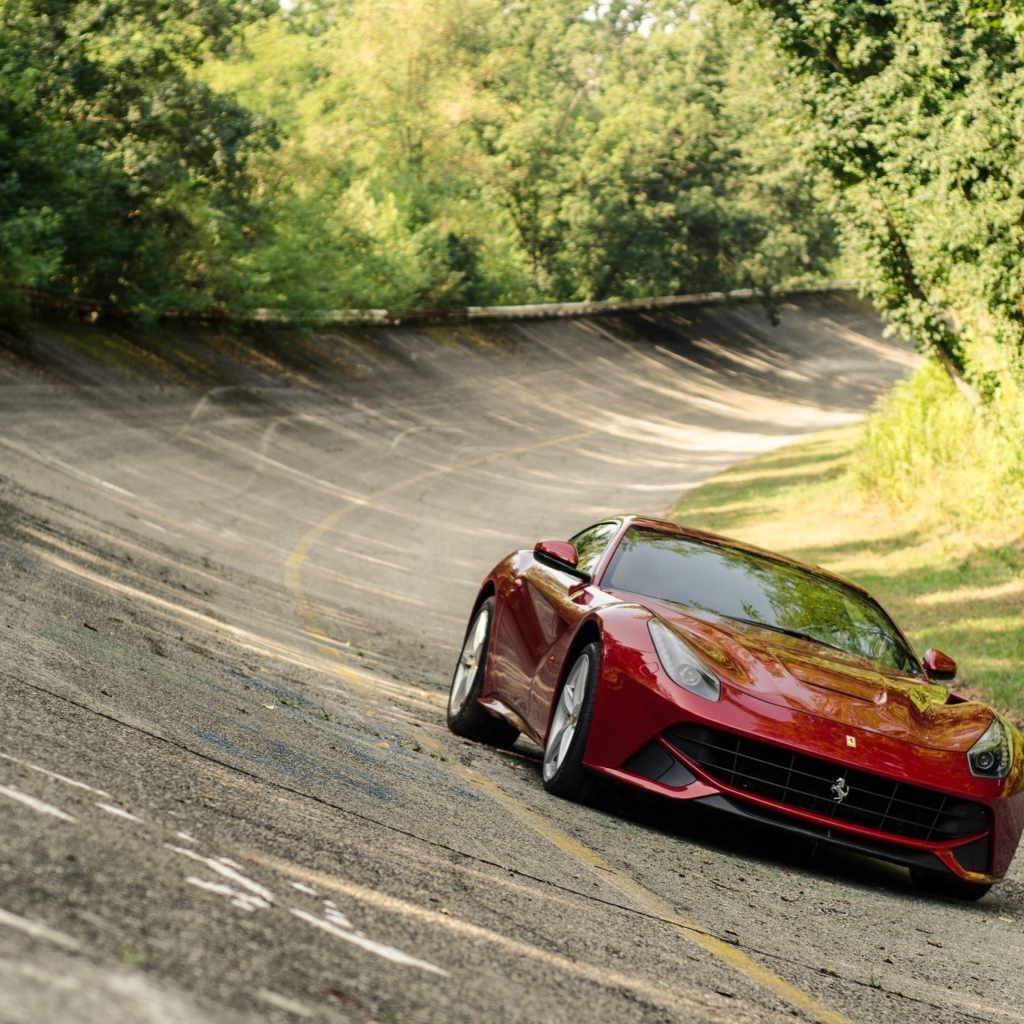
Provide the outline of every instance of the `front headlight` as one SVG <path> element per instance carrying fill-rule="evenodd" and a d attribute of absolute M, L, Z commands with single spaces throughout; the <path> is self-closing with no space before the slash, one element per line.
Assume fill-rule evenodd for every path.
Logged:
<path fill-rule="evenodd" d="M 658 619 L 654 618 L 648 621 L 649 631 L 663 669 L 674 683 L 709 700 L 719 701 L 721 693 L 721 683 L 695 653 L 677 633 Z"/>
<path fill-rule="evenodd" d="M 1013 760 L 1013 743 L 1009 732 L 998 716 L 969 751 L 967 756 L 971 772 L 976 776 L 999 779 L 1005 778 L 1011 771 Z"/>

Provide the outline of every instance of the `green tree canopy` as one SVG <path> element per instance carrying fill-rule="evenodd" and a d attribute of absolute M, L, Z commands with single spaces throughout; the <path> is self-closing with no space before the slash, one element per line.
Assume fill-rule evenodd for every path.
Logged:
<path fill-rule="evenodd" d="M 0 279 L 3 285 L 102 298 L 142 311 L 221 304 L 237 312 L 263 306 L 302 312 L 342 308 L 474 305 L 518 301 L 623 298 L 792 282 L 827 273 L 836 252 L 831 219 L 819 202 L 817 177 L 791 128 L 795 99 L 779 84 L 784 71 L 764 39 L 765 23 L 716 0 L 307 0 L 282 6 L 271 0 L 0 0 Z"/>
<path fill-rule="evenodd" d="M 806 124 L 818 165 L 828 174 L 837 194 L 837 210 L 849 247 L 860 254 L 871 297 L 901 333 L 938 357 L 952 377 L 974 399 L 990 397 L 1003 386 L 1024 381 L 1024 161 L 1020 160 L 1024 129 L 1024 9 L 1018 0 L 752 0 L 752 5 L 772 17 L 773 35 L 805 104 Z"/>
<path fill-rule="evenodd" d="M 252 229 L 245 205 L 245 165 L 249 152 L 273 139 L 268 122 L 203 84 L 191 72 L 209 55 L 224 52 L 238 27 L 265 13 L 270 4 L 239 0 L 112 0 L 103 4 L 65 0 L 0 0 L 0 283 L 108 299 L 136 309 L 208 305 L 237 291 L 232 275 Z"/>

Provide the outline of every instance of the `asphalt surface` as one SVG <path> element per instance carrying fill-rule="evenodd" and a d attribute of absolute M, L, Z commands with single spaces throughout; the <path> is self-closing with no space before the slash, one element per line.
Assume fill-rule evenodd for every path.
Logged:
<path fill-rule="evenodd" d="M 871 317 L 836 297 L 817 297 L 788 308 L 774 329 L 756 306 L 475 328 L 373 330 L 304 341 L 296 359 L 235 358 L 197 336 L 196 365 L 219 368 L 200 388 L 109 356 L 97 361 L 45 326 L 0 361 L 0 1015 L 3 1024 L 187 1024 L 273 1022 L 1009 1021 L 1022 1019 L 1024 873 L 1020 865 L 979 904 L 961 904 L 915 893 L 904 870 L 610 792 L 596 808 L 567 803 L 544 794 L 534 747 L 502 752 L 461 742 L 443 727 L 446 688 L 478 581 L 497 559 L 544 536 L 563 537 L 613 511 L 662 511 L 685 489 L 738 460 L 822 428 L 851 422 L 914 361 Z"/>

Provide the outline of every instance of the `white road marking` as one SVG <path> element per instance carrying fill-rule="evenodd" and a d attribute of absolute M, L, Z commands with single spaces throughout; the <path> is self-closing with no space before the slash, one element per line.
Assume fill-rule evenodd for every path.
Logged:
<path fill-rule="evenodd" d="M 336 904 L 329 900 L 324 901 L 325 906 L 324 917 L 332 923 L 349 930 L 356 932 L 356 934 L 363 934 L 356 930 L 347 916 L 338 909 Z"/>
<path fill-rule="evenodd" d="M 239 865 L 225 857 L 215 858 L 210 858 L 202 856 L 188 849 L 166 844 L 172 851 L 204 864 L 213 871 L 232 881 L 246 889 L 251 893 L 270 904 L 274 903 L 274 896 L 268 889 L 243 875 Z"/>
<path fill-rule="evenodd" d="M 338 938 L 364 949 L 392 962 L 415 967 L 445 977 L 450 976 L 448 972 L 434 965 L 411 956 L 396 948 L 370 939 L 361 934 L 347 929 L 299 909 L 291 908 L 292 914 L 312 925 Z"/>
<path fill-rule="evenodd" d="M 97 806 L 109 814 L 137 823 L 143 823 L 143 819 L 135 815 L 128 811 L 114 805 L 98 802 Z"/>
<path fill-rule="evenodd" d="M 300 882 L 294 882 L 290 883 L 292 887 L 301 892 L 314 896 L 318 896 L 319 894 L 315 889 Z"/>
<path fill-rule="evenodd" d="M 13 787 L 0 786 L 0 793 L 37 811 L 71 823 L 75 823 L 75 818 L 54 806 L 20 791 Z"/>
<path fill-rule="evenodd" d="M 20 931 L 34 938 L 43 939 L 70 951 L 78 951 L 82 946 L 77 940 L 42 923 L 30 920 L 0 909 L 0 924 Z"/>
<path fill-rule="evenodd" d="M 281 995 L 265 988 L 260 988 L 257 993 L 259 998 L 276 1008 L 300 1017 L 308 1018 L 313 1016 L 313 1012 L 300 1002 Z"/>
<path fill-rule="evenodd" d="M 86 790 L 100 796 L 109 798 L 110 794 L 105 791 L 98 789 L 76 780 L 6 754 L 0 752 L 0 758 L 37 772 L 68 785 Z"/>
<path fill-rule="evenodd" d="M 271 904 L 259 896 L 239 892 L 226 884 L 200 879 L 194 876 L 189 876 L 185 878 L 186 884 L 190 884 L 207 891 L 228 897 L 233 905 L 247 912 L 269 908 Z"/>

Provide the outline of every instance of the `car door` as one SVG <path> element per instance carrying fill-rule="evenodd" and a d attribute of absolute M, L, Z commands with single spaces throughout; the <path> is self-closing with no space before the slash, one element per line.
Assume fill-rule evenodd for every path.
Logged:
<path fill-rule="evenodd" d="M 582 586 L 579 577 L 526 555 L 527 562 L 510 586 L 498 619 L 495 653 L 500 682 L 500 695 L 533 727 L 537 727 L 531 715 L 530 691 L 535 678 L 546 662 L 552 649 L 581 610 L 579 606 L 573 604 L 568 592 L 570 588 Z"/>
<path fill-rule="evenodd" d="M 551 600 L 555 597 L 551 592 L 558 589 L 559 582 L 553 578 L 554 571 L 537 561 L 531 553 L 523 552 L 516 561 L 515 570 L 503 583 L 500 606 L 494 630 L 494 672 L 496 694 L 524 718 L 528 720 L 531 683 L 539 662 L 544 656 L 556 628 Z M 564 591 L 567 586 L 563 581 L 560 588 Z M 572 580 L 566 573 L 557 574 Z"/>
<path fill-rule="evenodd" d="M 537 646 L 533 654 L 534 666 L 530 687 L 529 713 L 526 719 L 538 735 L 543 737 L 547 727 L 551 701 L 559 681 L 569 639 L 578 621 L 588 613 L 598 590 L 578 577 L 538 561 L 524 585 L 536 623 Z M 621 526 L 616 521 L 598 524 L 583 531 L 571 540 L 577 551 L 577 570 L 592 574 Z"/>

